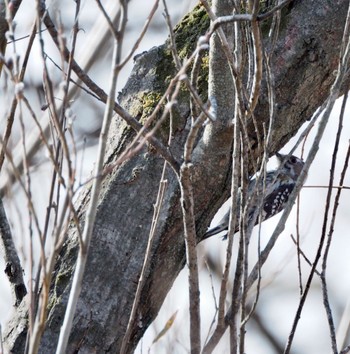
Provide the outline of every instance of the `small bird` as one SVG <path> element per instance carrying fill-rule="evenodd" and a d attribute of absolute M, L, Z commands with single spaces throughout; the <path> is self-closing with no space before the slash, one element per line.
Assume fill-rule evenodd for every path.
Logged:
<path fill-rule="evenodd" d="M 264 221 L 281 212 L 285 207 L 288 201 L 290 195 L 294 188 L 304 165 L 304 161 L 293 155 L 287 159 L 287 155 L 276 153 L 276 155 L 279 161 L 279 167 L 275 170 L 267 172 L 265 181 L 263 179 L 259 179 L 259 186 L 256 186 L 257 179 L 255 178 L 251 179 L 248 186 L 248 195 L 251 195 L 255 191 L 264 192 L 264 196 L 262 204 L 261 216 L 261 220 Z M 224 231 L 228 231 L 230 210 L 230 208 L 225 214 L 218 224 L 218 225 L 208 230 L 203 236 L 203 240 Z M 254 215 L 256 219 L 254 223 L 255 226 L 259 221 L 259 213 L 255 213 L 257 205 L 254 205 L 247 215 L 249 223 Z M 236 225 L 235 232 L 239 232 L 240 206 L 240 198 L 238 198 L 237 205 Z M 227 236 L 227 233 L 224 237 L 224 240 Z M 265 183 L 265 190 L 263 188 Z"/>

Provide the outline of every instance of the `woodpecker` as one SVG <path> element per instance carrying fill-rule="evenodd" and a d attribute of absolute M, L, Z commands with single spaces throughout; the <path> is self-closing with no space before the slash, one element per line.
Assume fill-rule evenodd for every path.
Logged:
<path fill-rule="evenodd" d="M 281 212 L 285 207 L 288 201 L 290 195 L 294 188 L 304 165 L 304 161 L 293 155 L 287 159 L 287 155 L 276 153 L 279 163 L 279 167 L 275 170 L 267 172 L 265 181 L 261 178 L 256 186 L 257 179 L 255 178 L 251 179 L 248 186 L 248 196 L 255 192 L 260 193 L 264 193 L 263 201 L 261 205 L 261 220 L 264 221 Z M 227 231 L 229 226 L 229 220 L 230 210 L 228 210 L 220 221 L 216 227 L 210 229 L 204 234 L 203 239 L 206 239 L 223 231 Z M 248 213 L 248 221 L 250 222 L 253 217 L 256 216 L 255 225 L 259 222 L 259 213 L 255 213 L 257 205 L 255 204 Z M 237 206 L 236 225 L 235 232 L 239 232 L 240 206 L 240 197 L 237 202 Z M 224 237 L 224 240 L 227 236 L 227 233 Z"/>

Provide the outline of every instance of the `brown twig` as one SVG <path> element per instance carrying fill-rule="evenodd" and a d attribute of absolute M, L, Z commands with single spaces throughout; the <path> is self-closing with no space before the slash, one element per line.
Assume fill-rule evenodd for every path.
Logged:
<path fill-rule="evenodd" d="M 282 1 L 277 5 L 267 12 L 262 14 L 259 14 L 257 17 L 259 21 L 261 21 L 270 17 L 276 13 L 276 12 L 281 10 L 282 9 L 291 2 L 295 0 L 285 0 L 283 1 Z"/>
<path fill-rule="evenodd" d="M 106 103 L 108 97 L 106 93 L 87 75 L 77 63 L 73 58 L 72 63 L 72 69 L 83 83 L 93 92 L 97 95 L 102 102 Z M 179 169 L 178 163 L 165 146 L 157 139 L 152 135 L 148 135 L 148 130 L 144 128 L 143 132 L 143 136 L 147 136 L 147 138 L 152 145 L 158 152 L 170 165 L 177 172 Z M 120 116 L 136 131 L 140 131 L 143 127 L 141 123 L 139 122 L 118 104 L 119 103 L 114 102 L 114 111 Z M 58 34 L 56 29 L 48 13 L 46 13 L 43 18 L 44 23 L 56 45 L 59 47 Z M 70 57 L 69 50 L 65 46 L 63 53 L 65 60 L 68 61 Z"/>
<path fill-rule="evenodd" d="M 326 280 L 327 262 L 334 229 L 334 225 L 339 204 L 339 201 L 342 190 L 343 189 L 339 188 L 334 201 L 332 216 L 322 262 L 321 281 L 323 300 L 324 308 L 325 308 L 328 321 L 330 334 L 333 353 L 338 353 L 335 327 L 332 312 L 329 301 L 327 281 Z M 336 137 L 333 153 L 332 160 L 329 186 L 333 187 L 335 169 L 339 146 L 342 129 L 343 127 L 344 113 L 348 96 L 348 92 L 346 92 L 343 98 Z M 348 165 L 350 153 L 350 147 L 349 145 L 339 184 L 343 184 Z M 328 217 L 329 208 L 327 209 L 328 204 L 326 204 L 325 213 L 325 218 Z M 330 196 L 333 190 L 330 188 L 328 192 Z"/>
<path fill-rule="evenodd" d="M 309 165 L 315 156 L 318 150 L 320 140 L 323 135 L 325 129 L 331 112 L 333 108 L 335 100 L 339 97 L 342 83 L 345 75 L 348 69 L 350 55 L 349 38 L 348 34 L 350 30 L 350 6 L 348 10 L 342 43 L 339 58 L 338 71 L 334 82 L 331 88 L 325 111 L 324 111 L 314 143 L 311 149 L 305 164 L 305 169 Z M 310 288 L 314 273 L 319 260 L 321 258 L 321 254 L 325 240 L 326 234 L 326 229 L 327 219 L 325 216 L 319 246 L 314 260 L 313 265 L 306 283 L 305 288 L 300 300 L 298 308 L 296 312 L 291 331 L 290 332 L 284 353 L 289 354 L 290 352 L 295 333 L 308 292 Z M 330 195 L 331 188 L 329 189 L 327 197 L 326 206 L 329 205 Z"/>
<path fill-rule="evenodd" d="M 168 184 L 165 176 L 167 167 L 167 163 L 165 160 L 163 167 L 162 174 L 160 180 L 156 202 L 154 206 L 154 212 L 146 250 L 141 272 L 139 278 L 138 285 L 136 291 L 135 296 L 132 307 L 125 333 L 122 341 L 121 348 L 121 352 L 125 351 L 131 335 L 132 331 L 132 326 L 136 318 L 138 308 L 142 290 L 144 286 L 146 278 L 146 275 L 149 270 L 151 259 L 151 251 L 154 241 L 156 229 L 160 214 L 162 203 L 164 198 L 164 194 Z M 173 131 L 172 120 L 170 118 L 170 125 L 168 142 L 168 146 L 172 145 L 171 144 Z"/>
<path fill-rule="evenodd" d="M 196 235 L 194 213 L 193 192 L 191 178 L 193 171 L 193 165 L 189 162 L 184 162 L 180 170 L 181 203 L 183 216 L 184 233 L 186 248 L 186 258 L 189 271 L 189 301 L 190 323 L 190 333 L 191 353 L 193 354 L 200 353 L 201 346 L 200 319 L 200 304 L 199 289 L 198 268 L 196 250 Z"/>
<path fill-rule="evenodd" d="M 47 266 L 49 270 L 53 269 L 55 258 L 59 250 L 62 241 L 61 236 L 61 229 L 65 230 L 64 221 L 66 216 L 68 221 L 71 216 L 76 225 L 78 238 L 81 242 L 81 234 L 77 215 L 73 203 L 74 192 L 73 187 L 75 171 L 77 169 L 73 168 L 69 150 L 65 154 L 65 161 L 68 168 L 68 179 L 63 178 L 62 170 L 64 161 L 62 151 L 62 146 L 68 150 L 67 140 L 65 135 L 66 127 L 66 112 L 69 102 L 68 96 L 69 90 L 69 85 L 72 71 L 71 66 L 72 59 L 74 55 L 78 30 L 78 17 L 80 9 L 80 1 L 76 1 L 75 21 L 73 25 L 72 47 L 71 56 L 68 62 L 67 72 L 62 79 L 66 81 L 63 89 L 62 108 L 57 123 L 62 133 L 53 149 L 48 142 L 45 134 L 38 120 L 27 99 L 22 97 L 27 106 L 40 132 L 40 137 L 47 149 L 53 168 L 48 203 L 46 210 L 45 220 L 43 234 L 43 243 L 46 244 L 52 212 L 54 210 L 53 233 L 53 241 L 52 253 L 49 258 L 49 262 Z M 32 317 L 36 315 L 39 307 L 44 308 L 38 301 L 48 299 L 48 293 L 42 296 L 43 291 L 48 290 L 48 288 L 43 288 L 39 297 L 39 289 L 41 285 L 40 279 L 43 274 L 45 284 L 51 282 L 52 272 L 44 268 L 40 262 L 37 271 L 35 285 L 33 295 L 37 297 L 33 301 L 34 304 Z M 66 196 L 61 209 L 61 216 L 58 222 L 61 198 L 61 190 L 63 186 L 66 190 Z M 59 42 L 61 47 L 63 46 L 62 34 L 60 36 Z M 62 67 L 64 67 L 64 60 L 62 60 Z M 63 32 L 62 26 L 59 32 Z M 52 140 L 55 142 L 55 135 Z M 40 319 L 36 317 L 36 322 Z M 73 149 L 75 145 L 73 140 Z M 56 191 L 56 196 L 53 195 Z"/>
<path fill-rule="evenodd" d="M 11 103 L 10 113 L 9 114 L 6 121 L 6 128 L 3 137 L 4 147 L 0 151 L 0 172 L 3 165 L 5 154 L 5 150 L 8 144 L 9 139 L 11 135 L 17 104 L 17 98 L 15 95 Z M 36 34 L 36 23 L 34 23 L 31 32 L 26 50 L 23 60 L 22 66 L 16 82 L 21 82 L 23 81 L 26 70 L 29 57 Z"/>
<path fill-rule="evenodd" d="M 10 282 L 16 306 L 20 304 L 23 298 L 27 294 L 27 290 L 24 284 L 21 264 L 13 241 L 11 232 L 4 208 L 2 200 L 0 197 L 0 238 L 1 246 L 6 264 L 5 272 Z M 1 140 L 0 159 L 0 171 L 1 171 L 5 155 L 8 142 L 11 135 L 17 99 L 16 97 L 13 98 L 11 109 L 12 114 L 9 115 L 7 120 L 5 132 Z M 22 1 L 13 1 L 10 7 L 7 1 L 5 12 L 1 11 L 1 17 L 6 14 L 6 23 L 5 27 L 0 26 L 2 31 L 3 28 L 7 31 L 6 27 L 8 27 L 11 31 L 13 33 L 12 21 Z M 35 35 L 32 30 L 31 36 L 27 48 L 21 70 L 19 73 L 17 68 L 18 62 L 14 63 L 15 67 L 15 79 L 17 84 L 23 80 L 30 51 Z M 6 46 L 6 41 L 5 32 L 0 34 L 1 42 L 4 41 L 1 45 L 1 53 L 4 54 Z M 0 74 L 2 67 L 2 60 L 0 66 Z M 16 49 L 15 44 L 13 44 L 15 50 Z"/>
<path fill-rule="evenodd" d="M 310 267 L 312 266 L 312 262 L 311 262 L 303 251 L 300 246 L 300 244 L 297 239 L 296 240 L 292 234 L 290 236 L 294 244 L 296 245 L 297 249 L 298 255 L 301 255 L 305 261 Z M 301 276 L 299 268 L 300 267 L 298 262 L 299 281 L 299 284 L 301 281 Z M 321 275 L 319 271 L 315 270 L 315 273 L 319 276 Z M 301 293 L 302 295 L 302 292 Z"/>
<path fill-rule="evenodd" d="M 116 91 L 116 86 L 120 70 L 119 65 L 121 61 L 121 56 L 122 48 L 128 15 L 128 2 L 125 0 L 120 2 L 121 8 L 121 15 L 117 30 L 119 35 L 114 41 L 114 45 L 113 56 L 111 66 L 111 78 L 110 89 L 105 110 L 102 127 L 100 134 L 95 171 L 95 175 L 99 176 L 94 179 L 91 191 L 89 204 L 87 209 L 85 222 L 82 237 L 82 244 L 80 245 L 77 262 L 72 281 L 72 287 L 70 292 L 63 323 L 61 329 L 57 346 L 56 354 L 65 354 L 70 333 L 72 328 L 73 320 L 78 300 L 82 287 L 82 282 L 94 226 L 97 213 L 97 206 L 103 178 L 101 174 L 103 167 L 105 153 L 108 133 L 113 113 L 114 99 Z"/>

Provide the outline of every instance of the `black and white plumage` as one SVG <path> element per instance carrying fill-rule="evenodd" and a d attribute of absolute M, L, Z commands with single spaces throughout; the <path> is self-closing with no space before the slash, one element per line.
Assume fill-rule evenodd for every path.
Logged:
<path fill-rule="evenodd" d="M 303 161 L 295 156 L 290 156 L 287 160 L 287 155 L 283 155 L 278 153 L 276 155 L 279 161 L 279 167 L 275 170 L 267 172 L 265 182 L 265 190 L 263 187 L 263 180 L 259 179 L 259 186 L 256 186 L 256 178 L 251 179 L 248 186 L 248 195 L 254 192 L 261 193 L 265 192 L 262 204 L 261 216 L 261 220 L 264 221 L 270 218 L 283 210 L 287 203 L 290 195 L 294 188 L 298 178 L 304 165 Z M 220 221 L 216 227 L 210 229 L 204 234 L 203 239 L 205 239 L 224 231 L 228 231 L 230 210 L 228 210 Z M 256 218 L 254 225 L 256 225 L 259 221 L 259 213 L 256 212 L 256 207 L 252 207 L 248 215 L 249 222 L 254 215 Z M 238 200 L 237 204 L 236 227 L 235 232 L 239 231 L 239 222 L 240 200 Z"/>

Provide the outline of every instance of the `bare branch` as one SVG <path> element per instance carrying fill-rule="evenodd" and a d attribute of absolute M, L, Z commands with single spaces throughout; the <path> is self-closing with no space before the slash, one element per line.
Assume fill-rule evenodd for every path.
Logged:
<path fill-rule="evenodd" d="M 123 36 L 125 29 L 127 17 L 127 2 L 122 2 L 122 9 L 121 22 L 119 30 L 120 35 L 120 39 L 115 41 L 111 72 L 112 76 L 109 93 L 100 135 L 98 151 L 95 170 L 95 176 L 99 176 L 94 179 L 92 188 L 89 207 L 87 211 L 84 229 L 82 236 L 83 243 L 80 248 L 72 284 L 72 288 L 68 302 L 64 321 L 61 329 L 56 353 L 61 354 L 65 353 L 76 307 L 78 299 L 81 289 L 83 276 L 86 264 L 90 244 L 97 211 L 98 199 L 102 183 L 102 177 L 101 173 L 103 166 L 108 132 L 112 117 L 116 87 L 119 71 L 116 69 L 121 59 L 121 51 Z"/>
<path fill-rule="evenodd" d="M 347 70 L 350 56 L 350 43 L 348 33 L 350 26 L 350 7 L 349 7 L 344 31 L 344 35 L 340 54 L 338 70 L 334 83 L 331 88 L 329 97 L 325 111 L 319 125 L 319 127 L 316 138 L 305 163 L 305 168 L 304 173 L 301 174 L 300 179 L 305 178 L 306 169 L 308 168 L 314 158 L 319 147 L 319 142 L 323 134 L 336 99 L 340 94 L 341 87 L 345 74 Z M 320 241 L 316 256 L 306 284 L 304 292 L 300 300 L 299 306 L 297 311 L 284 353 L 287 354 L 290 352 L 295 332 L 300 316 L 304 304 L 315 272 L 316 267 L 320 258 L 324 243 L 327 223 L 327 218 L 325 217 Z M 327 197 L 327 205 L 329 202 L 331 189 L 330 188 Z"/>
<path fill-rule="evenodd" d="M 328 288 L 326 278 L 327 262 L 333 234 L 335 219 L 339 203 L 339 200 L 342 189 L 338 189 L 333 208 L 333 213 L 327 239 L 322 262 L 321 283 L 322 287 L 323 301 L 328 321 L 333 352 L 337 354 L 337 346 L 335 328 L 332 312 L 329 301 Z M 339 117 L 338 129 L 334 146 L 329 184 L 330 187 L 328 191 L 330 197 L 332 192 L 332 187 L 334 183 L 334 178 L 336 162 L 340 139 L 343 126 L 344 112 L 348 96 L 347 91 L 343 98 L 341 110 Z M 350 147 L 349 147 L 344 166 L 340 182 L 340 186 L 344 181 L 344 177 L 347 169 L 350 151 Z M 330 199 L 327 198 L 327 202 L 325 207 L 324 222 L 327 223 L 328 215 L 330 208 Z"/>

